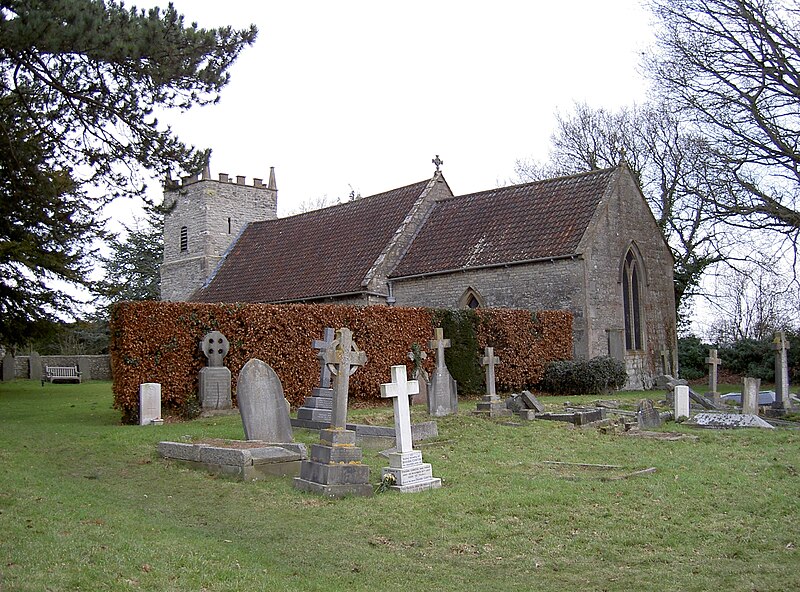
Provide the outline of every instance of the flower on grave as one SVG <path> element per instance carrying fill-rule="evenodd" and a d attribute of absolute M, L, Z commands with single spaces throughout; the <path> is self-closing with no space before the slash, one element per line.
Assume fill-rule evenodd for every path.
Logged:
<path fill-rule="evenodd" d="M 383 493 L 389 490 L 391 486 L 395 485 L 397 481 L 395 476 L 392 472 L 388 472 L 383 475 L 380 483 L 376 489 L 376 494 Z"/>

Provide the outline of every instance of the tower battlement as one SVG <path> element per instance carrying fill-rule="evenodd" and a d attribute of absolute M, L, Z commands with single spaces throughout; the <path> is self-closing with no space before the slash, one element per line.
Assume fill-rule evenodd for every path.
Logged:
<path fill-rule="evenodd" d="M 178 181 L 168 178 L 164 186 L 164 204 L 173 206 L 164 220 L 164 259 L 161 268 L 161 300 L 186 301 L 194 294 L 214 271 L 225 253 L 251 222 L 275 219 L 277 215 L 277 190 L 274 167 L 270 167 L 269 181 L 265 186 L 262 178 L 253 178 L 252 184 L 247 184 L 245 176 L 230 177 L 225 173 L 220 173 L 217 179 L 212 179 L 208 165 L 202 173 L 183 177 Z"/>

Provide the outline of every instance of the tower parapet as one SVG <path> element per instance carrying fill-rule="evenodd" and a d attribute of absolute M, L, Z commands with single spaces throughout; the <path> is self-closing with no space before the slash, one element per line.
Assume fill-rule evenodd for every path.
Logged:
<path fill-rule="evenodd" d="M 277 187 L 275 183 L 274 167 L 270 168 L 269 183 L 265 185 L 262 178 L 253 178 L 252 184 L 247 185 L 245 176 L 236 176 L 235 182 L 225 173 L 220 173 L 217 180 L 212 178 L 208 166 L 202 173 L 183 177 L 179 182 L 168 178 L 164 188 L 164 204 L 172 208 L 165 218 L 164 231 L 164 259 L 161 268 L 161 300 L 188 301 L 194 292 L 201 287 L 216 268 L 226 251 L 250 222 L 275 219 L 277 215 Z"/>

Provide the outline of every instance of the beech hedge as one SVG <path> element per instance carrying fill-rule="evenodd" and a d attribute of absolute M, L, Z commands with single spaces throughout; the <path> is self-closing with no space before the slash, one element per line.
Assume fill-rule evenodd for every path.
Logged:
<path fill-rule="evenodd" d="M 162 384 L 162 404 L 165 414 L 182 414 L 196 402 L 199 370 L 207 364 L 199 345 L 206 333 L 217 329 L 229 339 L 230 348 L 224 362 L 232 373 L 232 393 L 235 404 L 236 381 L 242 366 L 251 358 L 261 359 L 275 370 L 281 380 L 287 400 L 296 408 L 319 382 L 319 365 L 311 341 L 321 338 L 325 327 L 347 327 L 352 330 L 356 345 L 367 353 L 368 363 L 350 378 L 350 398 L 367 401 L 379 398 L 379 385 L 390 380 L 390 366 L 404 362 L 411 372 L 412 362 L 406 356 L 415 342 L 429 355 L 424 366 L 429 373 L 434 369 L 435 357 L 428 344 L 433 335 L 433 328 L 445 318 L 456 318 L 454 324 L 444 325 L 445 336 L 454 342 L 453 352 L 467 361 L 468 374 L 451 371 L 458 382 L 460 394 L 481 394 L 482 374 L 476 379 L 475 368 L 485 346 L 492 346 L 502 361 L 495 371 L 499 390 L 512 390 L 530 387 L 541 379 L 546 364 L 552 360 L 570 359 L 572 350 L 572 317 L 567 311 L 528 311 L 504 309 L 483 309 L 476 311 L 441 311 L 433 309 L 374 306 L 312 305 L 216 304 L 146 301 L 119 303 L 112 310 L 110 351 L 113 378 L 114 406 L 121 411 L 123 422 L 134 422 L 138 416 L 138 391 L 140 383 L 155 382 Z"/>

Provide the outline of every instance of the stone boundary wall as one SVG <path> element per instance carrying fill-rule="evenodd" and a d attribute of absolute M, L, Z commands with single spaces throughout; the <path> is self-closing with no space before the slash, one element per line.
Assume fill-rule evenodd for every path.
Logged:
<path fill-rule="evenodd" d="M 82 380 L 112 380 L 110 355 L 47 355 L 40 356 L 41 364 L 41 375 L 44 376 L 46 366 L 63 366 L 70 367 L 78 366 L 82 374 Z M 30 356 L 15 356 L 15 379 L 30 379 Z"/>

